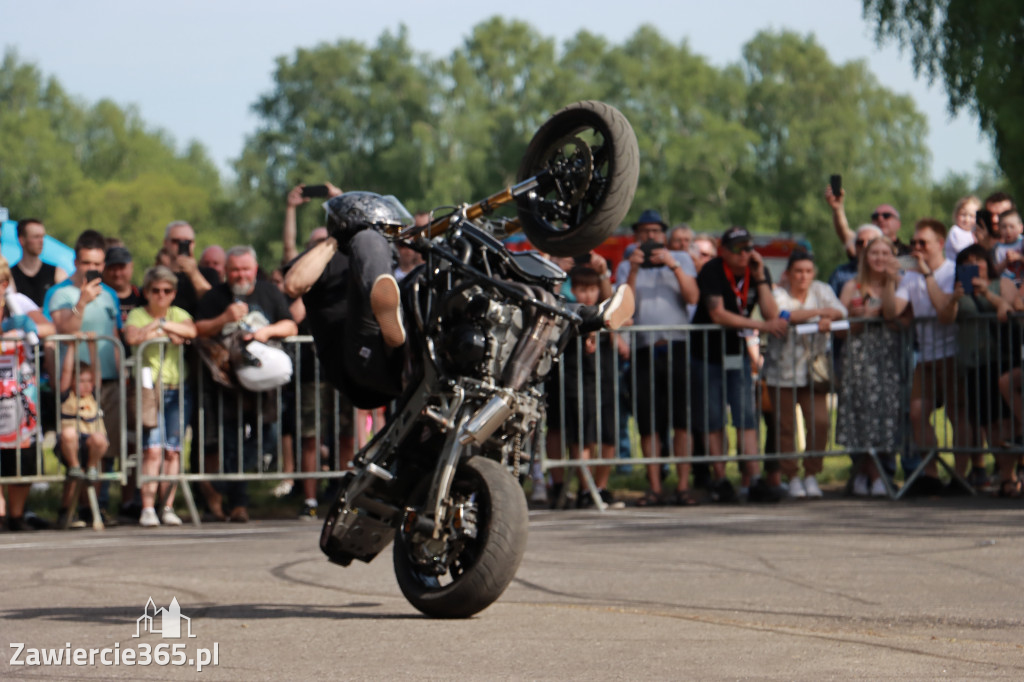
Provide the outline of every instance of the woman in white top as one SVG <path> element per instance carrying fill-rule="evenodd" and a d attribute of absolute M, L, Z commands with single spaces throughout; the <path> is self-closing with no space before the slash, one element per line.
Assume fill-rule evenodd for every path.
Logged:
<path fill-rule="evenodd" d="M 766 450 L 787 453 L 796 453 L 796 405 L 800 406 L 804 418 L 806 450 L 813 452 L 824 452 L 827 446 L 829 431 L 827 396 L 831 388 L 828 378 L 816 380 L 813 369 L 816 359 L 822 367 L 830 367 L 829 336 L 832 321 L 844 319 L 848 314 L 830 286 L 815 279 L 816 269 L 812 255 L 799 250 L 790 256 L 786 270 L 786 285 L 777 287 L 773 292 L 780 311 L 788 312 L 791 326 L 787 335 L 781 339 L 768 334 L 765 351 L 764 378 L 774 410 L 772 416 L 777 442 L 766 444 Z M 779 475 L 776 468 L 789 478 L 789 494 L 796 498 L 823 496 L 815 476 L 822 471 L 823 462 L 820 455 L 803 458 L 804 478 L 798 477 L 798 465 L 796 459 L 783 459 L 765 466 L 772 484 Z M 817 323 L 818 333 L 798 334 L 795 325 Z"/>

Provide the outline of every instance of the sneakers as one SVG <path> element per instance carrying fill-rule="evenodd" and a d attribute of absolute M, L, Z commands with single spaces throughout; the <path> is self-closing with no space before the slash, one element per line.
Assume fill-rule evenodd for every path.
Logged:
<path fill-rule="evenodd" d="M 856 475 L 853 482 L 852 493 L 854 496 L 863 497 L 867 497 L 869 494 L 868 476 L 862 473 Z"/>
<path fill-rule="evenodd" d="M 318 506 L 305 503 L 304 504 L 298 515 L 298 519 L 305 521 L 315 521 L 318 517 Z"/>
<path fill-rule="evenodd" d="M 531 502 L 542 504 L 547 503 L 547 492 L 545 483 L 543 479 L 533 480 L 533 487 L 530 499 Z"/>
<path fill-rule="evenodd" d="M 601 489 L 599 492 L 601 500 L 604 502 L 608 509 L 625 509 L 625 503 L 620 500 L 616 500 L 610 492 L 605 489 Z"/>
<path fill-rule="evenodd" d="M 716 482 L 713 487 L 711 493 L 711 499 L 716 502 L 723 503 L 736 503 L 738 499 L 735 489 L 728 479 L 723 478 Z"/>
<path fill-rule="evenodd" d="M 171 507 L 165 507 L 161 515 L 160 520 L 163 525 L 174 526 L 182 526 L 182 520 L 175 513 Z"/>
<path fill-rule="evenodd" d="M 249 520 L 249 516 L 246 508 L 242 506 L 239 506 L 232 509 L 229 518 L 231 522 L 240 523 L 247 523 Z"/>
<path fill-rule="evenodd" d="M 922 475 L 915 480 L 904 494 L 907 497 L 930 497 L 942 495 L 945 491 L 945 487 L 941 480 L 932 476 Z"/>
<path fill-rule="evenodd" d="M 820 488 L 816 479 L 812 474 L 805 477 L 803 484 L 803 488 L 808 498 L 814 498 L 819 499 L 823 497 L 823 493 Z"/>
<path fill-rule="evenodd" d="M 139 525 L 145 527 L 155 527 L 161 524 L 154 508 L 150 507 L 143 509 L 139 519 Z"/>
<path fill-rule="evenodd" d="M 370 300 L 371 308 L 380 328 L 382 336 L 386 345 L 391 348 L 396 348 L 401 346 L 405 343 L 406 335 L 402 319 L 400 292 L 397 281 L 392 274 L 382 274 L 375 280 L 370 293 Z"/>
<path fill-rule="evenodd" d="M 293 488 L 293 481 L 289 480 L 282 480 L 275 487 L 272 492 L 272 495 L 276 498 L 281 498 L 290 494 Z"/>
<path fill-rule="evenodd" d="M 65 528 L 72 529 L 82 529 L 87 527 L 87 524 L 81 519 L 76 517 L 75 512 L 65 509 L 61 509 L 58 514 L 57 527 L 61 529 Z"/>
<path fill-rule="evenodd" d="M 789 480 L 789 496 L 793 498 L 806 498 L 808 495 L 808 491 L 806 491 L 804 485 L 799 477 L 794 477 Z"/>
<path fill-rule="evenodd" d="M 870 494 L 873 497 L 888 497 L 888 492 L 883 480 L 880 476 L 871 483 Z"/>
<path fill-rule="evenodd" d="M 759 478 L 756 482 L 751 485 L 749 489 L 748 500 L 753 503 L 778 503 L 783 497 L 782 491 L 778 488 L 769 484 L 764 478 Z"/>
<path fill-rule="evenodd" d="M 622 327 L 633 315 L 635 308 L 635 300 L 632 290 L 628 285 L 622 284 L 616 290 L 610 298 L 600 304 L 598 308 L 600 316 L 606 328 L 612 330 L 616 330 Z"/>
<path fill-rule="evenodd" d="M 576 499 L 576 509 L 587 509 L 595 506 L 592 496 L 589 490 L 584 489 L 579 492 Z"/>

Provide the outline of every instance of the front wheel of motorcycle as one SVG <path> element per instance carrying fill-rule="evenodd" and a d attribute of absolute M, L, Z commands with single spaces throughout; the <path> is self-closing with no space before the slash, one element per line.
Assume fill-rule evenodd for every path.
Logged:
<path fill-rule="evenodd" d="M 525 497 L 516 480 L 502 464 L 477 455 L 459 465 L 451 489 L 451 501 L 468 514 L 473 527 L 472 532 L 453 539 L 439 552 L 437 547 L 428 548 L 418 534 L 401 532 L 395 538 L 393 557 L 396 579 L 403 594 L 412 605 L 427 616 L 438 618 L 464 618 L 474 615 L 497 600 L 514 577 L 525 551 L 527 534 L 528 514 Z M 445 562 L 431 562 L 430 556 L 452 552 Z"/>
<path fill-rule="evenodd" d="M 600 101 L 582 101 L 568 106 L 552 115 L 536 132 L 523 156 L 517 176 L 519 182 L 536 177 L 539 183 L 534 190 L 517 197 L 517 215 L 525 235 L 538 249 L 556 256 L 566 257 L 584 254 L 604 241 L 621 222 L 630 208 L 637 186 L 639 171 L 639 154 L 636 136 L 628 120 L 615 108 Z"/>

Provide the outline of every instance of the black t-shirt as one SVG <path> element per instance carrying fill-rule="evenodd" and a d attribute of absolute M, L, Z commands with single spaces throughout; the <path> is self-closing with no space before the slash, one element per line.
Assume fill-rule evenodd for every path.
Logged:
<path fill-rule="evenodd" d="M 697 281 L 700 292 L 700 298 L 693 321 L 694 324 L 713 324 L 707 305 L 708 298 L 715 296 L 722 297 L 724 307 L 727 311 L 749 317 L 753 309 L 758 303 L 758 287 L 754 284 L 751 271 L 746 277 L 751 277 L 744 306 L 742 299 L 742 293 L 744 289 L 745 277 L 735 277 L 735 291 L 726 274 L 724 261 L 719 256 L 705 264 L 698 275 Z M 741 330 L 728 329 L 722 331 L 694 332 L 691 337 L 692 358 L 701 362 L 705 356 L 705 339 L 708 363 L 722 364 L 722 355 L 723 333 L 726 354 L 732 356 L 742 355 L 745 351 L 744 340 L 740 335 Z M 765 279 L 771 284 L 770 273 L 765 268 Z"/>
<path fill-rule="evenodd" d="M 293 319 L 290 313 L 287 300 L 281 291 L 269 281 L 255 280 L 253 292 L 246 296 L 236 297 L 227 283 L 218 284 L 205 294 L 199 302 L 195 319 L 202 320 L 215 318 L 224 312 L 228 306 L 237 299 L 241 300 L 248 304 L 250 311 L 261 311 L 271 324 L 287 319 Z"/>
<path fill-rule="evenodd" d="M 178 281 L 176 297 L 171 304 L 185 310 L 195 319 L 203 319 L 198 316 L 198 308 L 199 298 L 190 277 L 184 272 L 176 273 Z M 215 288 L 220 284 L 219 275 L 215 270 L 205 267 L 199 267 L 199 271 L 207 281 Z"/>
<path fill-rule="evenodd" d="M 40 268 L 36 275 L 30 277 L 21 270 L 18 264 L 11 267 L 11 275 L 17 291 L 31 299 L 41 309 L 48 290 L 55 282 L 56 267 L 46 263 L 42 263 Z"/>

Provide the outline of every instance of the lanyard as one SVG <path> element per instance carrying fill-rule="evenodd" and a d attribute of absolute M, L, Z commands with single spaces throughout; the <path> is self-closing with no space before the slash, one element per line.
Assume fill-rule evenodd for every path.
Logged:
<path fill-rule="evenodd" d="M 744 270 L 742 293 L 737 286 L 735 277 L 731 269 L 723 261 L 722 265 L 732 290 L 735 295 L 740 314 L 745 314 L 748 298 L 750 279 L 751 279 L 749 265 Z"/>

